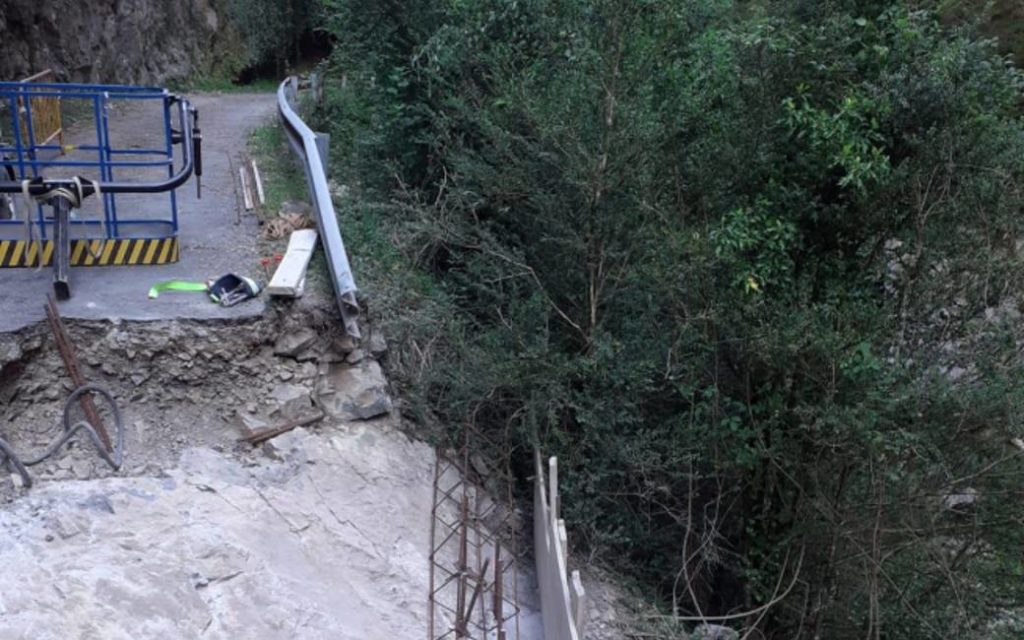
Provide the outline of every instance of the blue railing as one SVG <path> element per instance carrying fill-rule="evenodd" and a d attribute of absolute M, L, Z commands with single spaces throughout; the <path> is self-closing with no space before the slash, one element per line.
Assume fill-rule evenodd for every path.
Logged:
<path fill-rule="evenodd" d="M 30 195 L 46 194 L 55 188 L 72 186 L 75 175 L 83 179 L 84 196 L 94 192 L 93 180 L 100 189 L 102 200 L 102 220 L 73 219 L 69 223 L 86 237 L 109 238 L 175 236 L 178 230 L 178 205 L 175 189 L 186 181 L 194 170 L 199 173 L 194 143 L 195 112 L 185 100 L 162 88 L 108 85 L 19 82 L 0 82 L 0 112 L 6 111 L 0 129 L 9 129 L 8 135 L 0 140 L 0 193 L 20 193 L 28 180 Z M 122 102 L 151 102 L 154 143 L 147 147 L 119 147 L 110 132 L 111 111 Z M 81 133 L 77 144 L 54 144 L 39 137 L 34 110 L 48 101 L 58 103 L 60 110 L 91 114 L 92 124 Z M 119 211 L 117 194 L 167 192 L 166 209 L 147 201 L 145 211 Z M 52 220 L 46 216 L 41 202 L 31 214 L 41 238 L 46 239 L 51 235 Z M 24 226 L 26 213 L 17 220 L 0 220 L 0 239 L 6 227 Z M 182 145 L 180 161 L 176 162 L 175 147 Z M 138 174 L 146 171 L 152 172 L 140 180 Z M 167 177 L 154 179 L 158 170 Z M 177 123 L 172 122 L 172 115 L 178 115 Z"/>

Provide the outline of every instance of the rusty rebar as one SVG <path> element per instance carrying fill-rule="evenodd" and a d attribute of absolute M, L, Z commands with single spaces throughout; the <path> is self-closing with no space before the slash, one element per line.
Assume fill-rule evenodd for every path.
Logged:
<path fill-rule="evenodd" d="M 470 425 L 465 425 L 450 441 L 455 445 L 450 448 L 438 447 L 436 451 L 430 538 L 430 588 L 428 594 L 428 640 L 511 640 L 519 637 L 517 589 L 511 586 L 518 581 L 516 541 L 517 531 L 508 529 L 515 510 L 507 510 L 500 514 L 497 502 L 488 503 L 484 497 L 490 478 L 502 481 L 506 486 L 497 493 L 513 504 L 508 450 L 499 450 L 500 460 L 484 469 L 477 469 L 471 462 L 471 453 L 481 446 L 486 450 L 495 450 L 493 442 Z M 492 530 L 484 525 L 484 519 L 496 516 L 499 521 Z M 511 533 L 511 545 L 503 545 L 500 537 Z M 510 585 L 503 584 L 511 571 Z"/>
<path fill-rule="evenodd" d="M 504 637 L 503 622 L 503 568 L 501 562 L 501 547 L 500 542 L 495 541 L 494 550 L 494 589 L 492 611 L 496 624 L 496 637 L 500 640 Z"/>
<path fill-rule="evenodd" d="M 64 362 L 67 371 L 76 389 L 85 386 L 86 382 L 81 372 L 79 362 L 69 335 L 59 313 L 56 303 L 52 295 L 48 295 L 45 308 L 48 321 L 58 350 Z M 96 432 L 107 452 L 112 452 L 113 448 L 109 435 L 103 424 L 96 407 L 91 393 L 87 392 L 79 395 L 79 402 L 87 420 Z"/>
<path fill-rule="evenodd" d="M 324 419 L 325 413 L 321 413 L 303 418 L 284 423 L 278 426 L 255 430 L 250 430 L 239 439 L 240 442 L 247 442 L 253 445 L 257 445 L 302 426 L 307 426 Z"/>
<path fill-rule="evenodd" d="M 468 571 L 468 497 L 464 492 L 460 509 L 460 520 L 459 524 L 460 530 L 458 569 L 459 577 L 457 587 L 456 616 L 455 630 L 457 638 L 466 638 L 468 631 L 468 619 L 465 608 Z"/>

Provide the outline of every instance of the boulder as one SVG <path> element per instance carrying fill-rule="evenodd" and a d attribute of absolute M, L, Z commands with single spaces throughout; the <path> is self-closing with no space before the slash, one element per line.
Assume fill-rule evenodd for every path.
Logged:
<path fill-rule="evenodd" d="M 387 382 L 378 363 L 371 360 L 363 360 L 358 365 L 336 364 L 330 367 L 320 386 L 320 401 L 325 412 L 340 419 L 357 420 L 366 420 L 390 413 L 393 406 L 392 401 L 387 391 Z"/>
<path fill-rule="evenodd" d="M 270 395 L 271 400 L 277 405 L 272 414 L 288 420 L 297 419 L 309 414 L 312 409 L 312 402 L 309 390 L 304 386 L 292 384 L 280 384 L 274 388 Z"/>
<path fill-rule="evenodd" d="M 287 331 L 281 334 L 275 343 L 274 350 L 274 354 L 281 357 L 289 357 L 294 358 L 305 352 L 316 340 L 317 334 L 309 328 L 304 328 L 296 331 Z"/>
<path fill-rule="evenodd" d="M 369 352 L 374 358 L 378 358 L 385 354 L 388 348 L 386 340 L 381 332 L 375 329 L 371 333 L 367 348 Z"/>

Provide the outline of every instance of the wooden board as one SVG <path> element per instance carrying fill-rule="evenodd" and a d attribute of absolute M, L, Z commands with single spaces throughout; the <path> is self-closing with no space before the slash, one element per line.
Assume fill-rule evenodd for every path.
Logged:
<path fill-rule="evenodd" d="M 293 232 L 290 237 L 287 250 L 267 287 L 267 294 L 275 296 L 297 297 L 302 295 L 306 271 L 316 245 L 318 236 L 316 230 L 310 229 L 301 229 Z"/>
<path fill-rule="evenodd" d="M 239 173 L 241 181 L 241 187 L 246 211 L 251 211 L 254 207 L 253 199 L 249 187 L 246 172 L 244 164 L 242 167 L 239 167 Z"/>
<path fill-rule="evenodd" d="M 253 179 L 255 184 L 258 205 L 262 208 L 266 204 L 264 188 L 259 170 L 255 160 L 252 160 L 251 163 Z"/>

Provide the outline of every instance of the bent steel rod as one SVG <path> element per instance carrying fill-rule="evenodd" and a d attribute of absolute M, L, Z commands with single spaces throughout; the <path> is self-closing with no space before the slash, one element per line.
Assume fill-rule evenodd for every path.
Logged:
<path fill-rule="evenodd" d="M 45 308 L 48 321 L 58 350 L 63 360 L 69 376 L 77 389 L 85 386 L 85 380 L 81 373 L 79 363 L 69 336 L 57 309 L 56 303 L 53 297 L 48 294 Z M 79 397 L 79 402 L 87 419 L 101 440 L 107 452 L 112 452 L 113 448 L 109 435 L 102 422 L 92 396 L 90 392 L 84 392 Z"/>

